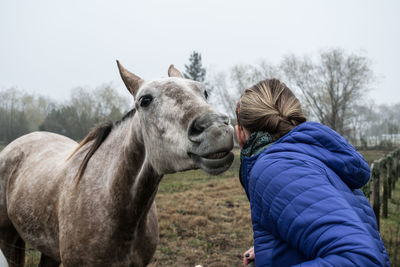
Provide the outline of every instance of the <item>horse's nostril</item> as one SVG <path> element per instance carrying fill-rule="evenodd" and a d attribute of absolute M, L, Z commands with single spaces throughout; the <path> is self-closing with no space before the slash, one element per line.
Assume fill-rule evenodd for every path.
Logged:
<path fill-rule="evenodd" d="M 194 120 L 193 121 L 189 129 L 189 136 L 195 136 L 201 134 L 205 129 L 204 125 L 200 124 L 198 118 Z"/>
<path fill-rule="evenodd" d="M 230 120 L 228 116 L 223 115 L 222 117 L 221 115 L 221 120 L 223 124 L 228 125 L 230 124 Z"/>

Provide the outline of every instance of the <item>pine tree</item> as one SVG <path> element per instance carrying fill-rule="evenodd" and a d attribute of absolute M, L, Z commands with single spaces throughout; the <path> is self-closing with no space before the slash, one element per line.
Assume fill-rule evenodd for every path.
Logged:
<path fill-rule="evenodd" d="M 201 60 L 202 60 L 201 55 L 201 54 L 195 51 L 193 51 L 189 59 L 189 65 L 185 64 L 185 68 L 184 77 L 188 79 L 190 79 L 201 82 L 204 82 L 206 73 L 206 69 L 204 68 L 203 68 Z"/>

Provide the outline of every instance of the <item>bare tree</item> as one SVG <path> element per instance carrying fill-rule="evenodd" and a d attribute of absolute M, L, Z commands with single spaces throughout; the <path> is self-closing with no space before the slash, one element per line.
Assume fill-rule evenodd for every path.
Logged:
<path fill-rule="evenodd" d="M 81 140 L 95 124 L 105 120 L 116 121 L 122 118 L 123 114 L 129 110 L 129 102 L 127 98 L 119 94 L 117 90 L 113 88 L 111 84 L 105 84 L 93 90 L 79 87 L 72 90 L 70 100 L 64 104 L 55 106 L 38 128 L 41 130 L 49 131 L 62 134 L 76 140 Z"/>
<path fill-rule="evenodd" d="M 237 102 L 245 89 L 267 78 L 279 78 L 280 76 L 278 68 L 270 64 L 264 60 L 260 60 L 257 64 L 253 65 L 249 64 L 240 64 L 233 66 L 230 70 L 229 79 L 225 72 L 220 72 L 210 69 L 207 74 L 206 85 L 211 93 L 210 98 L 210 102 L 220 109 L 220 111 L 224 112 L 234 120 L 236 119 L 235 111 Z"/>
<path fill-rule="evenodd" d="M 284 58 L 280 66 L 290 87 L 298 88 L 301 93 L 304 100 L 312 112 L 321 123 L 325 124 L 344 135 L 349 134 L 349 129 L 345 127 L 347 122 L 353 115 L 353 107 L 361 101 L 366 94 L 373 80 L 373 73 L 370 67 L 370 62 L 365 56 L 358 54 L 347 54 L 341 49 L 332 49 L 320 53 L 318 62 L 315 62 L 309 57 L 300 58 L 293 55 L 290 55 Z"/>
<path fill-rule="evenodd" d="M 217 72 L 210 69 L 207 75 L 207 79 L 206 83 L 209 90 L 211 92 L 210 101 L 233 119 L 236 119 L 235 112 L 237 102 L 244 91 L 246 89 L 262 80 L 275 77 L 279 77 L 277 68 L 269 64 L 262 59 L 258 64 L 254 65 L 248 64 L 241 64 L 233 66 L 230 71 L 229 80 L 225 72 Z"/>
<path fill-rule="evenodd" d="M 97 103 L 96 106 L 97 106 L 96 111 L 98 116 L 103 120 L 108 120 L 115 121 L 120 119 L 124 113 L 128 111 L 130 107 L 129 102 L 130 104 L 130 99 L 122 95 L 110 84 L 105 84 L 95 89 L 94 94 L 96 97 L 95 99 Z"/>
<path fill-rule="evenodd" d="M 230 76 L 232 84 L 235 88 L 238 95 L 241 95 L 245 89 L 263 80 L 273 78 L 278 78 L 281 76 L 277 67 L 276 67 L 264 60 L 260 60 L 257 64 L 253 65 L 249 64 L 242 64 L 236 65 L 232 67 Z"/>
<path fill-rule="evenodd" d="M 207 83 L 208 91 L 211 92 L 209 99 L 209 102 L 214 106 L 221 112 L 225 113 L 232 119 L 236 118 L 235 114 L 236 104 L 238 97 L 238 93 L 232 87 L 228 85 L 227 76 L 224 72 L 218 72 L 214 73 L 209 71 L 207 78 Z"/>
<path fill-rule="evenodd" d="M 363 148 L 367 148 L 368 144 L 368 137 L 372 135 L 371 130 L 378 120 L 379 122 L 379 116 L 376 109 L 376 105 L 371 101 L 363 103 L 354 105 L 352 111 L 352 116 L 349 118 L 347 126 L 350 132 L 348 135 L 349 139 L 352 144 Z"/>
<path fill-rule="evenodd" d="M 0 90 L 0 143 L 7 143 L 22 135 L 27 133 L 29 129 L 27 117 L 24 108 L 24 104 L 21 100 L 25 93 L 14 88 L 10 88 L 8 89 Z"/>
<path fill-rule="evenodd" d="M 19 100 L 21 102 L 22 108 L 27 119 L 29 132 L 36 131 L 38 127 L 44 120 L 49 113 L 55 106 L 55 102 L 50 99 L 46 97 L 33 95 L 28 93 L 24 93 Z"/>

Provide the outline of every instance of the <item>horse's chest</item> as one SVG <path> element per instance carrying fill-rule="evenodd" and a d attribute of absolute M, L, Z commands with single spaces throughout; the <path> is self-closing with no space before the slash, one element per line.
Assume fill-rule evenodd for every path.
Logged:
<path fill-rule="evenodd" d="M 158 229 L 157 222 L 148 223 L 148 222 L 139 225 L 135 231 L 134 226 L 123 222 L 111 221 L 106 222 L 98 221 L 97 227 L 87 227 L 90 218 L 80 220 L 84 225 L 75 224 L 75 228 L 69 228 L 73 231 L 65 232 L 60 235 L 61 250 L 62 260 L 66 262 L 65 266 L 144 266 L 149 263 L 156 249 L 158 241 Z M 61 230 L 68 228 L 63 226 Z M 96 220 L 90 220 L 92 222 Z"/>
<path fill-rule="evenodd" d="M 64 267 L 75 266 L 145 266 L 147 261 L 141 254 L 140 248 L 133 246 L 133 242 L 129 242 L 125 243 L 121 242 L 115 243 L 116 240 L 109 240 L 110 243 L 104 243 L 98 244 L 93 242 L 93 240 L 88 240 L 86 244 L 77 245 L 73 247 L 65 247 L 61 249 L 61 256 Z"/>

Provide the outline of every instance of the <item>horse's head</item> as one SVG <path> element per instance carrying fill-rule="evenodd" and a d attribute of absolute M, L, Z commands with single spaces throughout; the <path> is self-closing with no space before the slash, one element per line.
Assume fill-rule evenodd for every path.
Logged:
<path fill-rule="evenodd" d="M 136 128 L 145 146 L 147 157 L 155 169 L 161 173 L 168 173 L 196 168 L 200 168 L 211 174 L 218 174 L 228 169 L 232 163 L 234 157 L 231 151 L 233 147 L 233 129 L 227 116 L 215 112 L 207 102 L 207 93 L 201 83 L 184 78 L 180 72 L 171 65 L 168 71 L 168 78 L 149 81 L 145 81 L 127 70 L 117 61 L 121 76 L 126 86 L 134 98 L 137 120 Z"/>

